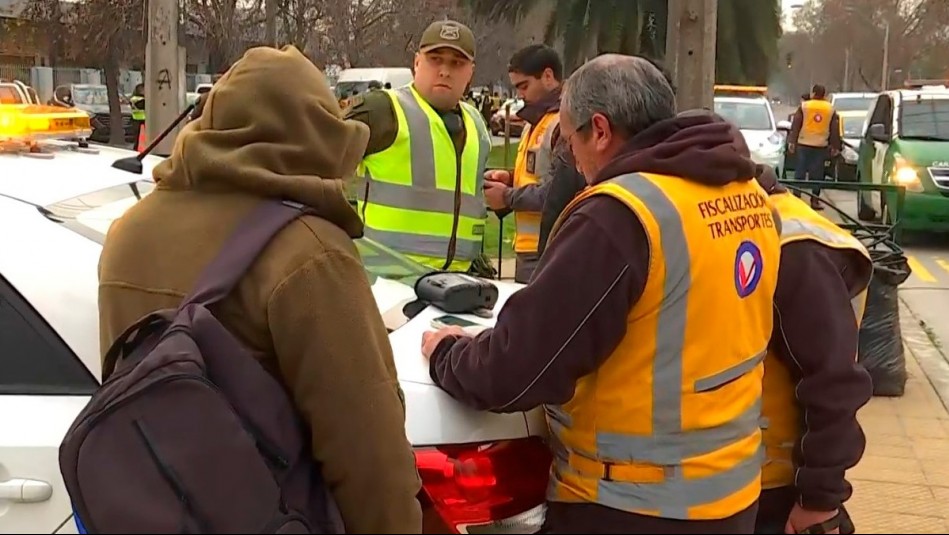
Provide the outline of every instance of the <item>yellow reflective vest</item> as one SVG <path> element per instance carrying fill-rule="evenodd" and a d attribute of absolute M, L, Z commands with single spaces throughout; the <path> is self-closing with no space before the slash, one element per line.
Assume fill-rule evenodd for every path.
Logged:
<path fill-rule="evenodd" d="M 798 140 L 799 145 L 811 147 L 827 147 L 829 143 L 830 129 L 831 121 L 834 110 L 830 102 L 820 99 L 814 99 L 803 102 L 801 106 L 803 118 L 802 125 Z"/>
<path fill-rule="evenodd" d="M 803 429 L 802 414 L 795 395 L 796 385 L 787 366 L 773 351 L 769 351 L 765 361 L 762 414 L 763 439 L 766 450 L 766 458 L 762 473 L 762 488 L 768 489 L 794 485 L 793 451 Z M 859 240 L 812 209 L 803 201 L 790 193 L 780 193 L 771 196 L 782 222 L 781 246 L 803 240 L 811 240 L 834 249 L 850 251 L 866 260 L 865 278 L 850 277 L 848 281 L 850 293 L 855 296 L 851 301 L 856 323 L 860 325 L 865 309 L 866 295 L 872 273 L 872 262 L 868 252 Z"/>
<path fill-rule="evenodd" d="M 357 170 L 357 176 L 363 177 L 364 197 L 356 203 L 365 223 L 365 236 L 406 255 L 435 269 L 443 269 L 453 246 L 454 250 L 453 260 L 448 269 L 466 271 L 481 251 L 487 213 L 483 192 L 483 177 L 490 148 L 490 136 L 478 111 L 466 103 L 460 102 L 466 135 L 460 161 L 457 157 L 454 143 L 438 113 L 410 86 L 385 91 L 392 101 L 399 128 L 395 140 L 385 151 L 366 156 Z"/>
<path fill-rule="evenodd" d="M 769 198 L 754 179 L 715 188 L 672 176 L 638 173 L 619 176 L 585 189 L 564 211 L 554 228 L 554 243 L 558 226 L 580 202 L 594 195 L 608 195 L 624 203 L 643 226 L 648 239 L 650 260 L 644 292 L 629 313 L 627 335 L 597 370 L 578 381 L 573 399 L 561 406 L 546 406 L 555 460 L 548 497 L 552 501 L 590 502 L 621 510 L 665 518 L 690 520 L 723 519 L 744 510 L 759 499 L 762 459 L 760 420 L 763 363 L 772 329 L 772 308 L 778 273 L 780 251 L 778 230 Z"/>
<path fill-rule="evenodd" d="M 512 185 L 517 188 L 539 183 L 549 171 L 552 157 L 552 135 L 559 120 L 559 111 L 545 114 L 537 124 L 532 126 L 523 134 L 518 148 Z M 541 212 L 514 211 L 516 227 L 514 249 L 515 253 L 537 253 L 539 245 L 539 236 L 541 220 Z"/>

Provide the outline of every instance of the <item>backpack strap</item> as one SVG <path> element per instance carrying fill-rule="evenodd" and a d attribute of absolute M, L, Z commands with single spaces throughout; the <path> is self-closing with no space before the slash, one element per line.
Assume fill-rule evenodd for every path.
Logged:
<path fill-rule="evenodd" d="M 275 235 L 287 225 L 302 215 L 311 211 L 308 207 L 288 201 L 267 200 L 245 217 L 223 245 L 219 253 L 201 273 L 192 291 L 183 301 L 179 310 L 191 304 L 212 305 L 227 296 Z"/>

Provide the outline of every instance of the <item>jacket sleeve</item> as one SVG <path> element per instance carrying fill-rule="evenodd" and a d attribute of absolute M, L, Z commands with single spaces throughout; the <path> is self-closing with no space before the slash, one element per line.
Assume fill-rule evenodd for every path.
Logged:
<path fill-rule="evenodd" d="M 834 111 L 831 116 L 829 136 L 829 140 L 828 143 L 830 147 L 838 151 L 842 150 L 841 128 L 839 115 Z"/>
<path fill-rule="evenodd" d="M 539 245 L 539 252 L 543 253 L 546 247 L 546 242 L 555 222 L 566 207 L 575 196 L 586 187 L 585 178 L 577 171 L 575 163 L 565 142 L 559 142 L 555 145 L 554 156 L 551 163 L 550 178 L 545 201 L 542 211 Z"/>
<path fill-rule="evenodd" d="M 856 417 L 857 412 L 872 397 L 872 384 L 869 374 L 856 360 L 858 348 L 858 329 L 850 301 L 851 297 L 842 275 L 846 258 L 825 246 L 807 241 L 787 244 L 782 250 L 779 280 L 775 295 L 775 322 L 773 344 L 797 384 L 795 391 L 804 416 L 804 430 L 795 451 L 796 484 L 801 505 L 808 509 L 829 511 L 837 508 L 851 496 L 852 489 L 844 473 L 859 462 L 865 449 L 865 436 Z"/>
<path fill-rule="evenodd" d="M 421 533 L 421 508 L 416 498 L 420 485 L 413 452 L 406 436 L 404 406 L 386 330 L 377 309 L 363 268 L 355 256 L 331 250 L 305 264 L 283 281 L 271 297 L 268 308 L 268 319 L 280 372 L 304 420 L 311 428 L 313 457 L 321 463 L 324 477 L 339 506 L 348 533 Z"/>
<path fill-rule="evenodd" d="M 366 156 L 384 151 L 395 142 L 398 131 L 398 123 L 391 99 L 384 91 L 375 90 L 356 97 L 350 106 L 346 109 L 344 117 L 348 120 L 354 120 L 365 123 L 370 128 L 370 135 L 365 153 Z"/>
<path fill-rule="evenodd" d="M 440 343 L 430 360 L 430 372 L 434 382 L 456 399 L 476 409 L 509 412 L 528 410 L 543 404 L 563 404 L 573 397 L 577 380 L 593 371 L 609 356 L 625 335 L 629 310 L 642 293 L 648 261 L 645 232 L 626 207 L 611 198 L 602 197 L 588 200 L 589 213 L 573 213 L 556 237 L 530 284 L 511 296 L 499 314 L 495 329 L 485 330 L 476 337 L 447 338 Z"/>

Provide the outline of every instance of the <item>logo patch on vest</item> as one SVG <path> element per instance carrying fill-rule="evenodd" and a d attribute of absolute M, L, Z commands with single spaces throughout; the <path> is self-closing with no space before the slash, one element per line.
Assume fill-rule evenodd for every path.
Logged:
<path fill-rule="evenodd" d="M 526 169 L 527 173 L 532 174 L 536 174 L 535 168 L 536 166 L 537 153 L 536 150 L 528 150 L 526 153 Z"/>
<path fill-rule="evenodd" d="M 820 123 L 823 121 L 823 118 L 821 114 L 819 113 L 815 113 L 813 117 L 813 118 L 815 122 Z"/>
<path fill-rule="evenodd" d="M 760 281 L 763 268 L 763 261 L 760 250 L 752 241 L 743 241 L 737 249 L 734 271 L 735 288 L 740 298 L 744 298 L 753 293 L 757 287 Z"/>

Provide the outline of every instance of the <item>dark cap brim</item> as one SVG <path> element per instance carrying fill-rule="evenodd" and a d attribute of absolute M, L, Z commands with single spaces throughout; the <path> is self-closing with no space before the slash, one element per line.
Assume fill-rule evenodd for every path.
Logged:
<path fill-rule="evenodd" d="M 469 60 L 474 61 L 474 55 L 465 50 L 461 47 L 456 45 L 443 43 L 439 43 L 431 45 L 420 48 L 419 52 L 424 53 L 430 52 L 438 49 L 447 48 L 455 50 L 459 52 L 469 59 Z"/>

